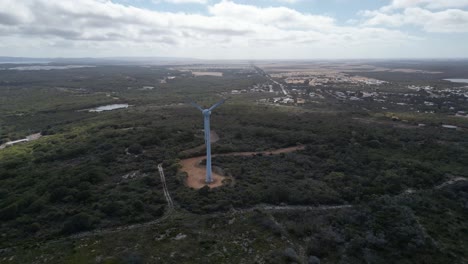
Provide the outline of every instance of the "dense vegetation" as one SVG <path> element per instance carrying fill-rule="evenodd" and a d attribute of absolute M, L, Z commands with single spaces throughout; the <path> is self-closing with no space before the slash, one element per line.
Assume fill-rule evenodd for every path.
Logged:
<path fill-rule="evenodd" d="M 305 150 L 287 154 L 246 157 L 236 156 L 224 156 L 214 157 L 213 165 L 223 168 L 225 174 L 233 176 L 235 181 L 231 186 L 212 190 L 211 192 L 188 193 L 181 184 L 184 174 L 170 179 L 177 179 L 173 187 L 178 189 L 176 198 L 181 199 L 180 205 L 196 212 L 218 210 L 224 208 L 248 206 L 260 203 L 280 204 L 330 204 L 353 203 L 372 200 L 376 196 L 387 194 L 396 195 L 410 189 L 429 189 L 454 176 L 467 176 L 468 142 L 464 132 L 450 131 L 446 132 L 440 129 L 400 129 L 377 124 L 368 125 L 348 119 L 342 114 L 319 114 L 313 113 L 293 114 L 271 114 L 272 123 L 266 124 L 262 115 L 267 115 L 264 110 L 261 114 L 249 114 L 240 119 L 242 123 L 242 141 L 245 145 L 236 142 L 236 123 L 231 121 L 227 128 L 220 129 L 223 134 L 230 130 L 235 138 L 223 140 L 216 144 L 215 150 L 244 151 L 249 146 L 255 149 L 265 147 L 278 148 L 293 145 L 297 143 L 306 144 Z"/>
<path fill-rule="evenodd" d="M 235 89 L 242 89 L 265 81 L 264 77 L 246 71 L 224 70 L 224 77 L 196 77 L 164 67 L 101 66 L 60 71 L 0 71 L 0 143 L 21 138 L 40 131 L 43 137 L 35 141 L 0 149 L 0 249 L 0 262 L 17 255 L 19 263 L 37 261 L 37 254 L 60 256 L 64 262 L 77 263 L 88 262 L 98 256 L 73 244 L 49 245 L 47 241 L 86 231 L 143 223 L 159 219 L 168 212 L 157 167 L 159 163 L 163 165 L 169 190 L 176 204 L 178 213 L 159 227 L 141 227 L 136 234 L 116 233 L 101 236 L 111 245 L 94 248 L 102 255 L 110 255 L 110 263 L 142 263 L 152 257 L 167 260 L 171 251 L 185 263 L 201 256 L 194 242 L 201 247 L 204 255 L 214 251 L 225 252 L 213 256 L 208 263 L 242 262 L 259 256 L 268 263 L 301 262 L 303 256 L 326 263 L 414 263 L 464 263 L 468 258 L 466 244 L 468 194 L 466 181 L 443 186 L 449 180 L 468 176 L 468 140 L 466 119 L 444 116 L 444 111 L 429 115 L 404 112 L 367 111 L 378 107 L 371 102 L 345 103 L 327 97 L 322 104 L 301 107 L 261 105 L 253 102 L 264 95 L 255 93 L 236 96 L 212 115 L 212 127 L 221 138 L 212 148 L 215 153 L 269 150 L 305 144 L 304 150 L 279 155 L 221 156 L 213 158 L 213 165 L 235 180 L 222 188 L 193 190 L 184 185 L 186 174 L 178 169 L 180 159 L 204 153 L 203 149 L 189 154 L 181 152 L 203 144 L 201 114 L 188 106 L 179 104 L 191 97 L 207 105 Z M 275 212 L 261 209 L 261 204 L 318 206 L 325 205 L 349 205 L 340 210 Z M 129 109 L 95 113 L 80 110 L 113 103 L 129 103 Z M 133 253 L 115 251 L 109 247 L 125 244 L 127 239 L 144 246 Z M 462 127 L 453 131 L 439 127 L 447 119 Z M 20 259 L 21 251 L 40 241 L 43 245 Z M 184 240 L 154 238 L 164 233 L 175 238 L 180 233 L 190 234 Z M 408 80 L 393 85 L 403 93 Z M 246 243 L 250 245 L 245 250 L 233 242 Z M 406 121 L 391 121 L 395 114 Z M 178 247 L 177 242 L 186 245 L 186 252 Z M 168 75 L 177 77 L 161 83 Z M 389 84 L 381 90 L 391 90 L 393 84 Z M 52 253 L 55 246 L 62 253 Z M 166 249 L 155 252 L 151 247 Z M 345 87 L 332 87 L 337 91 Z"/>

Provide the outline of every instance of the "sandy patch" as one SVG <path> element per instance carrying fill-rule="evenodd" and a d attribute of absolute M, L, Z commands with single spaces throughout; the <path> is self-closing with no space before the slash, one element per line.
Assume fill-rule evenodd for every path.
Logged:
<path fill-rule="evenodd" d="M 204 160 L 206 156 L 202 156 L 200 157 L 196 157 L 182 160 L 180 163 L 182 167 L 181 170 L 188 174 L 186 181 L 186 185 L 192 188 L 199 189 L 207 185 L 211 188 L 219 187 L 219 186 L 223 185 L 222 181 L 227 177 L 217 174 L 213 170 L 212 175 L 213 182 L 209 184 L 205 184 L 206 172 L 206 166 L 199 164 Z"/>
<path fill-rule="evenodd" d="M 218 174 L 213 171 L 212 174 L 213 182 L 209 184 L 205 184 L 206 172 L 206 167 L 200 164 L 207 156 L 200 156 L 181 160 L 180 165 L 183 167 L 180 169 L 188 174 L 185 184 L 189 187 L 196 189 L 199 189 L 207 185 L 211 188 L 219 187 L 223 185 L 223 180 L 227 178 L 227 177 Z M 223 154 L 213 155 L 213 157 L 218 156 L 251 156 L 260 154 L 267 155 L 271 155 L 283 153 L 287 153 L 295 151 L 304 149 L 305 146 L 294 146 L 270 151 L 254 152 L 239 152 L 229 153 Z"/>
<path fill-rule="evenodd" d="M 192 71 L 192 74 L 196 76 L 209 76 L 222 77 L 223 75 L 223 73 L 221 72 L 210 72 L 196 71 Z"/>

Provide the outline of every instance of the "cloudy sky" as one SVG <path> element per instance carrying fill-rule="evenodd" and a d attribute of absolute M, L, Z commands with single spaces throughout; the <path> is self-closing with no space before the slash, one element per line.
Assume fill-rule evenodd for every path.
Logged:
<path fill-rule="evenodd" d="M 0 56 L 47 57 L 85 57 L 140 56 L 186 57 L 210 59 L 306 59 L 329 58 L 427 58 L 468 57 L 468 0 L 169 0 L 0 0 Z"/>

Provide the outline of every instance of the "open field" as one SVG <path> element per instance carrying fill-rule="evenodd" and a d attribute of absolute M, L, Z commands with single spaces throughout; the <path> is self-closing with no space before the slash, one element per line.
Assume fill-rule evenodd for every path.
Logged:
<path fill-rule="evenodd" d="M 196 76 L 215 76 L 220 77 L 224 74 L 221 72 L 204 72 L 196 71 L 192 71 L 192 74 Z"/>

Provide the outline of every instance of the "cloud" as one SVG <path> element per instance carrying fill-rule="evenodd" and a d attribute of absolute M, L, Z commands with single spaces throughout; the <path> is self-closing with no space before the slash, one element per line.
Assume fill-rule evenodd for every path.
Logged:
<path fill-rule="evenodd" d="M 334 26 L 335 22 L 333 18 L 327 16 L 306 14 L 301 13 L 293 9 L 282 7 L 268 7 L 264 8 L 248 5 L 242 5 L 229 1 L 225 0 L 208 8 L 210 13 L 211 14 L 216 17 L 222 17 L 228 19 L 247 22 L 253 25 L 263 25 L 286 29 L 322 30 L 326 30 Z"/>
<path fill-rule="evenodd" d="M 460 9 L 453 9 L 431 10 L 433 8 L 439 8 L 459 6 L 468 6 L 468 0 L 446 1 L 412 0 L 395 0 L 388 6 L 383 7 L 378 10 L 361 12 L 366 19 L 363 25 L 368 26 L 400 27 L 408 25 L 417 26 L 427 32 L 452 33 L 468 32 L 468 12 Z"/>
<path fill-rule="evenodd" d="M 201 4 L 207 4 L 208 2 L 208 0 L 154 0 L 152 1 L 156 3 L 165 2 L 175 4 L 186 4 L 190 3 Z"/>
<path fill-rule="evenodd" d="M 0 24 L 9 25 L 16 25 L 14 24 L 20 23 L 19 22 L 18 18 L 9 14 L 5 13 L 0 13 Z"/>
<path fill-rule="evenodd" d="M 276 0 L 279 2 L 289 4 L 293 4 L 303 1 L 301 0 Z"/>
<path fill-rule="evenodd" d="M 390 4 L 381 8 L 380 10 L 385 12 L 391 11 L 397 9 L 402 9 L 414 7 L 422 7 L 428 9 L 436 9 L 459 8 L 468 7 L 468 0 L 392 0 Z"/>
<path fill-rule="evenodd" d="M 145 9 L 119 4 L 106 0 L 64 0 L 60 1 L 40 0 L 1 0 L 0 5 L 0 33 L 5 41 L 23 43 L 22 51 L 30 49 L 65 54 L 98 54 L 103 56 L 112 54 L 145 55 L 159 53 L 210 58 L 222 56 L 265 56 L 276 57 L 291 56 L 298 57 L 334 55 L 339 51 L 347 51 L 351 46 L 364 50 L 370 46 L 387 47 L 392 46 L 399 47 L 405 43 L 416 39 L 397 30 L 379 28 L 381 21 L 370 16 L 366 26 L 340 26 L 333 17 L 306 13 L 285 7 L 260 7 L 224 0 L 208 6 L 206 15 L 177 12 L 164 12 Z M 59 49 L 71 45 L 73 49 Z M 311 50 L 318 51 L 312 55 Z"/>

